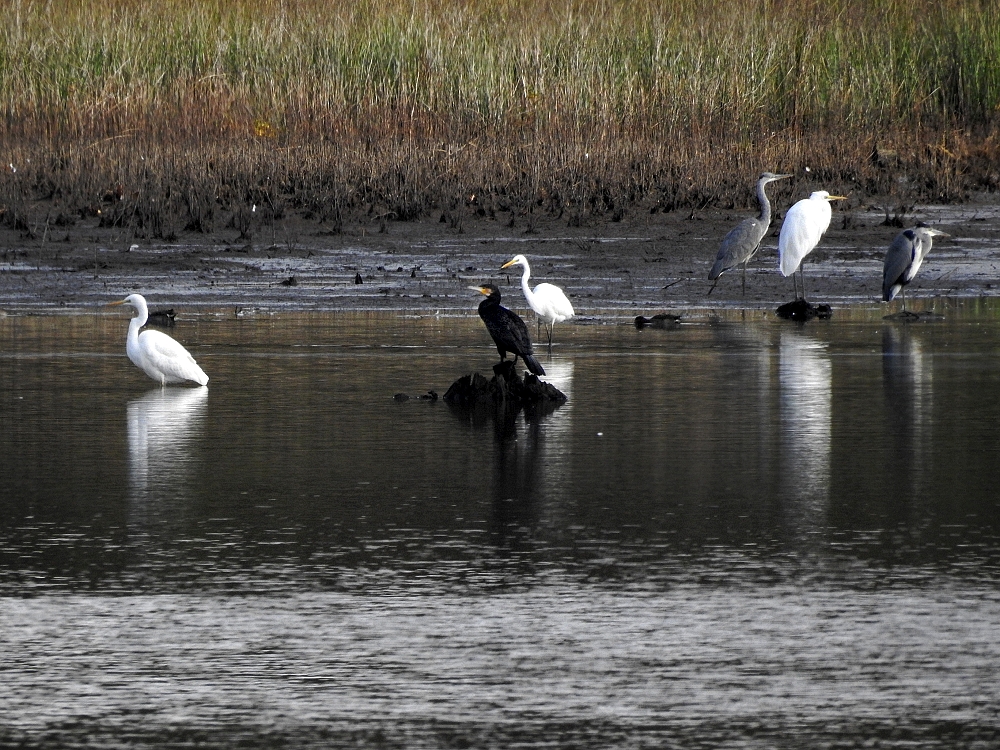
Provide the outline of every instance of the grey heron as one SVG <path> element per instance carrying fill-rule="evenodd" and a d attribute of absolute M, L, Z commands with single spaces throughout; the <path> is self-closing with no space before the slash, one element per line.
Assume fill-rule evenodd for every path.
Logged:
<path fill-rule="evenodd" d="M 771 207 L 765 188 L 771 182 L 792 177 L 792 174 L 780 174 L 765 172 L 760 176 L 756 186 L 756 194 L 761 208 L 759 216 L 745 219 L 728 233 L 723 240 L 713 266 L 707 278 L 715 282 L 708 293 L 714 290 L 722 273 L 742 264 L 742 291 L 745 296 L 745 281 L 747 265 L 757 251 L 763 238 L 769 229 L 771 218 Z"/>
<path fill-rule="evenodd" d="M 903 310 L 905 313 L 905 288 L 915 277 L 924 259 L 930 251 L 935 236 L 951 236 L 942 231 L 917 225 L 898 234 L 890 245 L 885 256 L 883 274 L 883 301 L 891 301 L 898 293 L 901 297 Z"/>

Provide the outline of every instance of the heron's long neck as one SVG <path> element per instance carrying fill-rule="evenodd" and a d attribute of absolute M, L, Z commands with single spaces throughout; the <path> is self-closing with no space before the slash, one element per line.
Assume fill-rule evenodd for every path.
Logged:
<path fill-rule="evenodd" d="M 761 209 L 759 220 L 765 227 L 770 225 L 771 215 L 771 207 L 766 192 L 767 181 L 760 181 L 757 186 L 757 196 Z"/>

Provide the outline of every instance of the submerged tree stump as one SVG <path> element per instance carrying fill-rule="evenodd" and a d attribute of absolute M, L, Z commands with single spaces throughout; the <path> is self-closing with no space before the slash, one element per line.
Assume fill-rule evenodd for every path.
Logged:
<path fill-rule="evenodd" d="M 801 297 L 791 302 L 783 304 L 776 309 L 776 315 L 781 318 L 790 320 L 801 321 L 806 321 L 814 318 L 825 319 L 830 319 L 832 316 L 832 310 L 829 304 L 825 304 L 813 305 Z"/>
<path fill-rule="evenodd" d="M 489 380 L 479 373 L 463 376 L 454 382 L 443 396 L 445 402 L 463 406 L 470 406 L 479 403 L 489 403 L 525 407 L 544 403 L 559 404 L 566 402 L 567 396 L 550 383 L 542 382 L 537 376 L 526 372 L 523 379 L 516 373 L 513 361 L 504 361 L 494 366 L 494 376 Z"/>

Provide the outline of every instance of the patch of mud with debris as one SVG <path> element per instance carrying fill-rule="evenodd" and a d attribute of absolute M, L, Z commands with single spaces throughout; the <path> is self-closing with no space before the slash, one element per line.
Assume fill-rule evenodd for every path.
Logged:
<path fill-rule="evenodd" d="M 211 235 L 188 234 L 173 242 L 135 240 L 122 230 L 106 229 L 86 220 L 29 239 L 10 229 L 0 230 L 0 310 L 27 312 L 91 308 L 134 292 L 144 293 L 152 307 L 321 310 L 472 311 L 479 301 L 466 287 L 489 280 L 499 285 L 509 305 L 523 310 L 519 270 L 500 272 L 499 265 L 521 252 L 532 262 L 532 285 L 545 280 L 563 286 L 577 310 L 579 323 L 600 316 L 628 318 L 665 312 L 689 314 L 720 309 L 773 309 L 792 298 L 792 283 L 777 271 L 777 239 L 781 212 L 748 270 L 744 297 L 738 270 L 726 273 L 710 296 L 707 275 L 724 234 L 753 210 L 714 210 L 650 215 L 621 222 L 570 228 L 564 221 L 536 222 L 532 234 L 507 221 L 464 221 L 462 232 L 434 220 L 388 223 L 384 232 L 358 225 L 335 234 L 319 224 L 291 217 L 247 241 L 231 229 Z M 902 221 L 905 227 L 922 220 L 953 235 L 935 243 L 916 280 L 907 288 L 907 301 L 938 296 L 997 296 L 1000 282 L 1000 200 L 988 196 L 971 205 L 915 207 Z M 835 212 L 831 227 L 818 247 L 804 262 L 807 297 L 836 307 L 880 300 L 883 254 L 900 227 L 886 224 L 889 212 L 876 203 Z"/>

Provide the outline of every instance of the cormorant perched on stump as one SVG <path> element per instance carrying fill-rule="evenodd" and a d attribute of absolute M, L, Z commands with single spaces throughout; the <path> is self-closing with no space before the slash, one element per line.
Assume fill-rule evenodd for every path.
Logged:
<path fill-rule="evenodd" d="M 488 296 L 478 305 L 478 312 L 495 343 L 502 361 L 506 359 L 507 352 L 513 352 L 515 364 L 518 356 L 522 358 L 528 370 L 535 375 L 545 375 L 544 369 L 533 355 L 533 349 L 525 323 L 517 314 L 501 306 L 501 293 L 492 283 L 469 288 Z"/>

